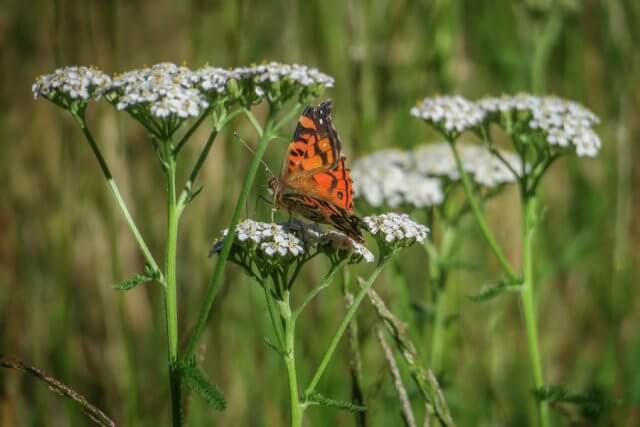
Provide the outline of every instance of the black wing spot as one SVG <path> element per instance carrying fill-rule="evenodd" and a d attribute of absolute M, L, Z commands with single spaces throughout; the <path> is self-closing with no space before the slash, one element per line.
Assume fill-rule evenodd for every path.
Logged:
<path fill-rule="evenodd" d="M 343 191 L 342 193 L 341 191 L 337 193 L 337 196 L 339 200 L 342 200 L 344 196 Z"/>

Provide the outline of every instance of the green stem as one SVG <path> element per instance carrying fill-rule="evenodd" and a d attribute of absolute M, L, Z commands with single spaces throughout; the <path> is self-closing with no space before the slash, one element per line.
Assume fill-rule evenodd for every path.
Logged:
<path fill-rule="evenodd" d="M 511 281 L 518 281 L 519 277 L 505 256 L 490 230 L 485 220 L 477 199 L 474 194 L 470 179 L 463 167 L 459 154 L 454 142 L 450 141 L 450 146 L 452 150 L 461 179 L 466 197 L 472 210 L 474 216 L 479 226 L 483 236 Z"/>
<path fill-rule="evenodd" d="M 533 52 L 533 56 L 531 70 L 531 83 L 533 93 L 537 94 L 544 93 L 546 86 L 546 70 L 551 52 L 559 37 L 562 31 L 563 17 L 561 7 L 555 6 L 547 13 L 552 16 L 548 16 L 541 33 L 536 35 L 535 39 L 536 43 Z"/>
<path fill-rule="evenodd" d="M 445 313 L 447 297 L 446 281 L 447 279 L 447 268 L 444 264 L 449 260 L 452 252 L 455 239 L 455 230 L 451 227 L 447 227 L 444 232 L 439 252 L 434 256 L 437 256 L 431 274 L 432 286 L 434 287 L 435 309 L 433 331 L 431 336 L 430 361 L 431 368 L 438 374 L 441 370 L 444 350 L 445 320 Z"/>
<path fill-rule="evenodd" d="M 319 284 L 310 291 L 305 298 L 302 304 L 294 311 L 293 315 L 294 319 L 298 318 L 304 309 L 319 293 L 330 285 L 337 272 L 346 265 L 346 259 L 345 259 L 332 266 L 332 267 L 328 274 L 321 280 Z"/>
<path fill-rule="evenodd" d="M 275 133 L 279 131 L 281 127 L 287 123 L 297 114 L 299 114 L 299 112 L 302 106 L 302 104 L 298 102 L 294 106 L 284 117 L 273 126 L 273 132 Z"/>
<path fill-rule="evenodd" d="M 215 121 L 214 126 L 208 137 L 206 142 L 192 168 L 187 180 L 181 193 L 177 204 L 178 208 L 178 214 L 180 215 L 188 202 L 193 190 L 193 184 L 201 170 L 217 136 L 228 122 L 243 111 L 238 109 L 228 114 L 226 112 L 222 112 L 220 117 Z M 193 127 L 185 136 L 192 134 Z M 184 144 L 185 139 L 183 139 L 180 143 Z M 176 148 L 172 152 L 177 153 Z"/>
<path fill-rule="evenodd" d="M 207 140 L 192 169 L 181 193 L 177 203 L 178 215 L 180 215 L 186 205 L 194 183 L 200 171 L 219 132 L 219 128 L 215 127 L 211 132 Z"/>
<path fill-rule="evenodd" d="M 290 397 L 291 415 L 291 427 L 300 427 L 302 424 L 302 407 L 300 403 L 295 362 L 295 352 L 294 339 L 296 318 L 292 316 L 290 304 L 290 295 L 288 290 L 284 292 L 283 299 L 280 303 L 281 315 L 283 320 L 285 332 L 285 338 L 284 359 L 287 371 Z"/>
<path fill-rule="evenodd" d="M 205 110 L 192 126 L 189 129 L 184 135 L 172 151 L 172 155 L 175 157 L 186 143 L 188 142 L 193 134 L 204 120 L 211 112 L 211 108 L 207 108 L 209 109 Z"/>
<path fill-rule="evenodd" d="M 272 127 L 274 111 L 270 111 L 264 131 L 261 135 L 257 148 L 244 181 L 242 189 L 237 201 L 228 230 L 228 234 L 224 242 L 222 250 L 219 254 L 215 269 L 205 295 L 204 302 L 200 310 L 195 328 L 190 336 L 186 351 L 185 357 L 189 359 L 193 357 L 195 353 L 196 347 L 203 333 L 209 317 L 213 303 L 221 286 L 224 269 L 234 240 L 235 233 L 235 229 L 240 220 L 243 209 L 250 192 L 263 156 L 267 148 L 269 143 L 273 138 Z"/>
<path fill-rule="evenodd" d="M 165 309 L 168 343 L 168 352 L 173 420 L 173 426 L 178 427 L 182 426 L 182 416 L 181 379 L 178 364 L 178 329 L 176 275 L 177 236 L 178 230 L 178 213 L 176 201 L 176 165 L 175 160 L 169 155 L 167 173 L 167 209 L 168 215 L 167 226 L 168 230 L 167 237 L 165 267 L 166 286 L 164 294 L 165 298 Z"/>
<path fill-rule="evenodd" d="M 134 221 L 122 197 L 118 187 L 96 142 L 83 116 L 79 114 L 74 114 L 74 117 L 79 125 L 95 156 L 106 179 L 110 189 L 123 215 L 128 226 L 144 257 L 146 262 L 159 276 L 159 283 L 165 283 L 161 271 L 145 242 Z"/>
<path fill-rule="evenodd" d="M 315 390 L 333 355 L 341 338 L 344 334 L 350 322 L 357 310 L 364 297 L 367 293 L 384 267 L 385 263 L 384 261 L 377 266 L 361 289 L 357 295 L 338 328 L 324 356 L 311 381 L 305 392 L 305 396 L 310 396 Z"/>
<path fill-rule="evenodd" d="M 527 194 L 523 195 L 524 212 L 523 239 L 523 258 L 524 280 L 520 293 L 526 330 L 532 375 L 535 389 L 539 389 L 544 386 L 542 366 L 540 354 L 538 346 L 538 337 L 533 285 L 534 281 L 533 260 L 533 242 L 537 218 L 537 206 L 535 197 Z M 538 409 L 539 425 L 545 427 L 549 425 L 548 414 L 548 405 L 544 402 L 538 402 Z"/>

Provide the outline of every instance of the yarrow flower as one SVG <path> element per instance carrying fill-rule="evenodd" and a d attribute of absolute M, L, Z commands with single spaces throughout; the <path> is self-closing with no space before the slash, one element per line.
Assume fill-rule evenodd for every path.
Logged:
<path fill-rule="evenodd" d="M 230 80 L 234 78 L 234 74 L 232 70 L 225 69 L 217 67 L 206 66 L 195 71 L 195 74 L 198 86 L 208 98 L 212 98 L 214 99 L 227 93 L 227 86 Z"/>
<path fill-rule="evenodd" d="M 363 197 L 372 208 L 386 205 L 393 208 L 406 204 L 415 208 L 438 206 L 444 202 L 444 185 L 450 181 L 458 181 L 460 177 L 451 148 L 447 143 L 434 143 L 420 146 L 413 150 L 405 151 L 394 149 L 377 151 L 359 159 L 353 164 L 352 171 L 356 197 Z M 458 143 L 456 147 L 460 155 L 463 167 L 477 185 L 492 188 L 515 181 L 519 178 L 514 172 L 520 173 L 522 169 L 520 158 L 511 152 L 498 151 L 500 158 L 485 147 Z"/>
<path fill-rule="evenodd" d="M 112 82 L 108 97 L 118 110 L 126 110 L 139 117 L 143 116 L 147 113 L 156 118 L 163 119 L 172 118 L 184 119 L 197 116 L 210 105 L 197 87 L 199 76 L 188 68 L 170 63 L 160 63 L 150 67 L 129 71 L 115 77 Z"/>
<path fill-rule="evenodd" d="M 34 98 L 43 97 L 65 108 L 69 108 L 73 102 L 87 103 L 92 99 L 99 99 L 111 83 L 111 78 L 107 75 L 95 67 L 77 66 L 67 66 L 67 67 L 56 69 L 53 73 L 44 75 L 38 77 L 32 87 L 32 91 Z"/>
<path fill-rule="evenodd" d="M 574 146 L 578 156 L 595 157 L 601 148 L 601 141 L 597 134 L 593 131 L 592 127 L 600 122 L 598 117 L 580 104 L 554 96 L 537 96 L 526 94 L 518 94 L 511 96 L 505 95 L 501 97 L 486 98 L 479 101 L 478 105 L 489 114 L 500 119 L 507 113 L 513 113 L 512 120 L 523 121 L 530 129 L 542 132 L 548 145 L 563 147 Z"/>
<path fill-rule="evenodd" d="M 385 214 L 368 216 L 363 219 L 370 233 L 375 237 L 382 249 L 388 248 L 392 251 L 397 248 L 410 246 L 417 242 L 422 243 L 427 237 L 429 231 L 427 227 L 421 224 L 415 222 L 406 214 L 389 213 Z"/>
<path fill-rule="evenodd" d="M 408 204 L 416 207 L 435 206 L 441 204 L 444 198 L 440 180 L 418 173 L 415 169 L 413 160 L 409 152 L 394 149 L 378 151 L 357 160 L 352 167 L 352 175 L 354 183 L 355 197 L 363 197 L 370 206 L 377 207 L 384 205 L 395 208 L 403 204 Z"/>
<path fill-rule="evenodd" d="M 464 169 L 477 184 L 484 187 L 493 188 L 499 185 L 516 182 L 523 169 L 522 163 L 517 154 L 498 149 L 497 155 L 484 146 L 465 144 L 456 145 Z M 460 180 L 460 175 L 451 148 L 448 143 L 425 144 L 416 149 L 413 154 L 415 161 L 416 169 L 421 173 L 431 176 L 445 177 L 452 180 Z M 529 166 L 525 165 L 526 170 L 529 170 Z"/>
<path fill-rule="evenodd" d="M 466 99 L 461 96 L 440 96 L 436 97 L 423 99 L 420 103 L 412 108 L 410 112 L 414 116 L 422 119 L 438 128 L 447 135 L 454 137 L 463 132 L 479 125 L 485 118 L 486 112 L 475 103 Z"/>
<path fill-rule="evenodd" d="M 239 83 L 243 97 L 251 103 L 257 103 L 266 97 L 269 102 L 284 102 L 298 92 L 303 102 L 310 97 L 317 96 L 326 88 L 333 87 L 334 79 L 315 68 L 311 68 L 305 65 L 295 64 L 284 64 L 276 62 L 272 62 L 264 64 L 235 68 L 230 71 L 231 77 Z"/>
<path fill-rule="evenodd" d="M 350 263 L 360 262 L 362 260 L 369 262 L 373 261 L 373 254 L 363 245 L 343 234 L 336 231 L 323 231 L 316 224 L 307 224 L 294 220 L 288 223 L 278 224 L 259 222 L 248 219 L 239 223 L 236 229 L 233 245 L 233 251 L 246 255 L 260 262 L 288 262 L 296 260 L 306 260 L 308 256 L 319 250 L 328 255 L 340 259 L 347 258 Z M 219 239 L 214 243 L 210 255 L 221 251 L 228 232 L 226 228 Z"/>
<path fill-rule="evenodd" d="M 236 249 L 258 254 L 267 258 L 281 258 L 290 255 L 296 257 L 300 255 L 304 252 L 302 241 L 292 234 L 287 232 L 282 225 L 276 224 L 259 222 L 248 219 L 239 223 L 236 227 L 234 245 Z M 228 228 L 222 232 L 222 236 L 214 243 L 213 248 L 210 254 L 219 252 L 222 248 L 224 240 L 228 233 Z"/>

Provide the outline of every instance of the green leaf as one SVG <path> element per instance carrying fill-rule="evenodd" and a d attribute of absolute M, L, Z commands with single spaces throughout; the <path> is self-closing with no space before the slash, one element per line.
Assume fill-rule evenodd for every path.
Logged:
<path fill-rule="evenodd" d="M 189 363 L 182 363 L 180 367 L 181 371 L 186 383 L 195 393 L 199 395 L 211 406 L 218 410 L 222 410 L 226 408 L 226 401 L 222 392 L 218 387 L 210 382 L 199 368 L 193 364 Z"/>
<path fill-rule="evenodd" d="M 368 408 L 365 406 L 359 405 L 349 401 L 338 400 L 329 398 L 315 391 L 306 396 L 306 400 L 311 403 L 315 403 L 321 405 L 351 412 L 356 413 L 361 412 L 365 412 Z"/>
<path fill-rule="evenodd" d="M 152 281 L 153 277 L 150 276 L 145 273 L 139 273 L 112 286 L 118 290 L 129 290 L 134 288 L 140 284 Z"/>
<path fill-rule="evenodd" d="M 517 290 L 521 286 L 520 282 L 501 281 L 495 285 L 486 286 L 477 293 L 469 296 L 470 299 L 474 301 L 486 301 L 494 298 L 508 291 L 513 291 Z"/>
<path fill-rule="evenodd" d="M 573 392 L 568 390 L 561 386 L 546 386 L 538 389 L 534 391 L 535 398 L 541 401 L 573 404 L 581 408 L 584 414 L 592 419 L 597 419 L 606 409 L 612 405 L 612 402 L 607 399 L 600 390 L 595 389 L 582 392 Z"/>

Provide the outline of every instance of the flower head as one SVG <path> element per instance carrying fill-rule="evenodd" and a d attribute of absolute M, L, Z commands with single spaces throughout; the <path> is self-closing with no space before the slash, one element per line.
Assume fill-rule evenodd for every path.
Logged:
<path fill-rule="evenodd" d="M 324 89 L 333 87 L 334 79 L 314 68 L 298 64 L 284 64 L 276 62 L 271 62 L 263 64 L 236 68 L 230 71 L 231 77 L 238 82 L 243 99 L 249 103 L 258 103 L 264 98 L 273 103 L 282 103 L 298 93 L 302 102 L 306 102 L 306 100 L 319 95 Z"/>
<path fill-rule="evenodd" d="M 199 75 L 187 68 L 170 63 L 159 63 L 150 67 L 129 71 L 114 77 L 108 95 L 109 101 L 113 103 L 118 110 L 126 110 L 139 120 L 145 121 L 148 126 L 153 118 L 162 120 L 172 124 L 169 133 L 173 132 L 185 119 L 197 116 L 210 105 L 198 88 L 197 84 L 199 80 Z"/>
<path fill-rule="evenodd" d="M 516 154 L 498 149 L 497 154 L 492 152 L 487 147 L 467 144 L 457 144 L 456 148 L 459 153 L 463 167 L 477 185 L 493 188 L 499 185 L 516 182 L 522 170 L 522 163 Z M 428 176 L 435 176 L 457 181 L 461 178 L 451 148 L 448 143 L 425 144 L 414 150 L 415 167 L 419 172 Z"/>
<path fill-rule="evenodd" d="M 228 91 L 228 84 L 234 75 L 232 70 L 225 69 L 217 67 L 206 66 L 195 71 L 196 78 L 198 87 L 209 100 L 214 100 L 227 93 Z"/>
<path fill-rule="evenodd" d="M 419 173 L 415 169 L 412 157 L 409 152 L 394 149 L 377 151 L 359 159 L 353 164 L 352 173 L 356 197 L 363 197 L 370 206 L 377 207 L 384 205 L 394 208 L 406 204 L 417 207 L 434 206 L 442 203 L 444 196 L 439 180 Z"/>
<path fill-rule="evenodd" d="M 486 112 L 475 103 L 466 99 L 461 96 L 440 96 L 424 99 L 410 111 L 413 116 L 420 118 L 436 127 L 448 137 L 455 139 L 460 133 L 478 126 L 485 118 Z"/>
<path fill-rule="evenodd" d="M 284 265 L 295 261 L 306 262 L 311 256 L 319 251 L 336 260 L 346 259 L 350 263 L 356 263 L 361 261 L 372 262 L 373 254 L 363 245 L 337 231 L 324 231 L 316 224 L 308 224 L 295 220 L 281 224 L 259 222 L 248 219 L 237 224 L 233 246 L 232 253 L 241 256 L 232 259 L 246 267 L 251 267 L 242 263 L 248 260 L 260 264 L 271 264 Z M 227 232 L 226 228 L 219 239 L 215 242 L 210 254 L 221 252 Z"/>
<path fill-rule="evenodd" d="M 294 257 L 300 256 L 303 252 L 302 241 L 293 234 L 287 232 L 282 225 L 254 221 L 247 219 L 238 224 L 235 231 L 234 249 L 257 255 L 266 258 L 281 258 L 290 255 Z M 221 251 L 224 240 L 228 233 L 228 228 L 222 232 L 222 235 L 214 244 L 210 254 Z"/>
<path fill-rule="evenodd" d="M 458 181 L 460 177 L 451 148 L 447 142 L 421 145 L 412 151 L 405 151 L 394 149 L 377 151 L 359 159 L 353 164 L 352 171 L 356 197 L 364 198 L 371 207 L 387 206 L 393 208 L 404 205 L 418 208 L 442 205 L 444 201 L 445 185 L 453 181 Z M 512 153 L 500 150 L 497 155 L 485 147 L 458 143 L 456 147 L 460 155 L 464 169 L 477 185 L 489 188 L 516 181 L 522 168 L 519 157 Z"/>
<path fill-rule="evenodd" d="M 509 120 L 524 124 L 528 129 L 542 134 L 544 142 L 553 147 L 563 148 L 573 146 L 579 156 L 585 156 L 592 157 L 598 154 L 601 147 L 601 140 L 592 128 L 600 121 L 596 115 L 578 103 L 553 96 L 537 96 L 526 94 L 517 94 L 517 95 L 488 98 L 479 101 L 478 105 L 498 121 Z"/>
<path fill-rule="evenodd" d="M 369 231 L 376 239 L 384 255 L 388 255 L 394 253 L 397 249 L 410 246 L 417 242 L 422 243 L 426 238 L 429 231 L 427 227 L 421 224 L 415 222 L 406 214 L 389 213 L 378 215 L 364 217 L 364 221 Z"/>
<path fill-rule="evenodd" d="M 43 97 L 65 108 L 69 108 L 74 103 L 79 103 L 84 106 L 92 99 L 99 99 L 111 83 L 111 78 L 107 75 L 95 67 L 77 66 L 67 66 L 67 67 L 56 69 L 53 73 L 44 75 L 38 77 L 32 87 L 34 98 Z"/>

